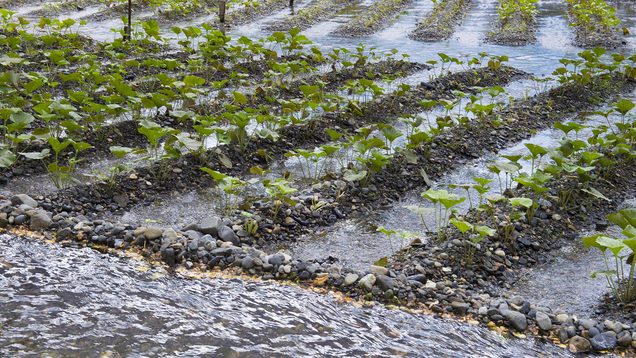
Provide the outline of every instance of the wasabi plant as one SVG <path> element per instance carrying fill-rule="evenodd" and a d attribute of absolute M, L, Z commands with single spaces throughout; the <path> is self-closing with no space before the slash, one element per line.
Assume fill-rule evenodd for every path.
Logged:
<path fill-rule="evenodd" d="M 247 186 L 258 182 L 256 178 L 245 181 L 238 178 L 226 175 L 205 167 L 201 167 L 200 169 L 211 175 L 217 184 L 215 190 L 219 198 L 219 208 L 222 215 L 229 216 L 236 211 L 242 193 L 243 193 Z"/>
<path fill-rule="evenodd" d="M 448 212 L 453 212 L 453 207 L 465 201 L 464 197 L 457 199 L 458 195 L 449 193 L 445 190 L 436 190 L 429 189 L 420 195 L 433 203 L 433 208 L 424 208 L 413 205 L 403 206 L 407 209 L 421 216 L 422 221 L 427 231 L 432 238 L 434 238 L 433 232 L 429 229 L 424 219 L 424 215 L 430 213 L 434 213 L 436 228 L 437 243 L 441 243 L 445 241 L 447 237 L 447 230 L 450 217 Z"/>
<path fill-rule="evenodd" d="M 247 232 L 250 236 L 254 235 L 258 229 L 258 223 L 257 221 L 253 219 L 253 214 L 249 213 L 243 210 L 241 214 L 245 217 L 244 223 L 244 227 Z"/>
<path fill-rule="evenodd" d="M 601 234 L 594 235 L 582 238 L 584 243 L 587 247 L 597 247 L 603 254 L 606 270 L 596 270 L 591 273 L 591 277 L 601 276 L 605 277 L 616 300 L 625 303 L 633 301 L 636 297 L 634 282 L 634 273 L 635 269 L 634 260 L 634 254 L 636 251 L 636 210 L 631 209 L 623 210 L 607 215 L 607 218 L 623 229 L 622 234 L 627 238 L 613 238 L 607 235 Z M 614 258 L 613 264 L 610 264 L 606 252 L 608 248 Z M 626 272 L 625 265 L 630 265 L 628 272 Z M 613 271 L 610 267 L 614 267 Z"/>
<path fill-rule="evenodd" d="M 404 240 L 410 238 L 416 234 L 410 232 L 404 231 L 400 233 L 394 230 L 389 231 L 382 226 L 379 226 L 375 231 L 382 232 L 387 235 L 387 239 L 388 239 L 393 257 L 397 258 L 400 262 L 404 261 L 406 257 L 406 253 L 404 249 Z M 395 234 L 401 238 L 399 252 L 397 256 L 395 252 L 392 244 L 391 235 Z M 386 262 L 383 263 L 385 264 L 380 266 L 385 266 Z"/>
<path fill-rule="evenodd" d="M 112 146 L 108 149 L 117 157 L 117 159 L 114 166 L 107 168 L 110 172 L 110 175 L 106 179 L 107 188 L 107 192 L 113 192 L 122 173 L 124 173 L 132 169 L 132 165 L 126 165 L 121 162 L 122 158 L 128 155 L 134 154 L 138 154 L 143 152 L 142 150 L 119 146 Z"/>
<path fill-rule="evenodd" d="M 279 178 L 278 180 L 272 181 L 268 179 L 263 180 L 262 184 L 266 188 L 265 190 L 270 199 L 273 215 L 273 221 L 276 221 L 277 216 L 284 202 L 291 206 L 295 206 L 296 205 L 295 201 L 290 198 L 288 195 L 297 191 L 297 189 L 288 186 L 290 178 Z"/>
<path fill-rule="evenodd" d="M 464 259 L 465 263 L 471 265 L 473 262 L 477 247 L 477 246 L 485 237 L 494 235 L 497 231 L 487 226 L 475 226 L 472 224 L 463 220 L 459 220 L 453 217 L 449 222 L 455 226 L 462 234 L 462 238 L 464 249 Z M 473 234 L 467 242 L 466 238 L 466 233 L 471 230 Z"/>
<path fill-rule="evenodd" d="M 60 142 L 57 138 L 49 137 L 46 139 L 53 150 L 54 154 L 53 162 L 47 165 L 44 161 L 44 159 L 50 156 L 51 152 L 48 148 L 44 149 L 40 152 L 22 153 L 23 156 L 32 159 L 38 159 L 42 161 L 46 168 L 49 176 L 52 180 L 55 186 L 59 189 L 63 189 L 67 188 L 74 183 L 78 183 L 77 179 L 73 178 L 76 164 L 83 160 L 77 158 L 80 151 L 91 148 L 91 144 L 80 142 L 76 142 L 70 139 Z M 69 146 L 70 144 L 74 149 L 74 156 L 67 159 L 68 165 L 62 166 L 61 163 L 60 153 Z"/>

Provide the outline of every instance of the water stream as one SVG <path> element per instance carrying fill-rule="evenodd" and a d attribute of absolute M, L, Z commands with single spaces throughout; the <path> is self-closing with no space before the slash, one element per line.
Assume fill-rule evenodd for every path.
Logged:
<path fill-rule="evenodd" d="M 14 357 L 255 357 L 350 357 L 357 356 L 380 357 L 400 356 L 417 357 L 571 357 L 568 353 L 553 346 L 535 345 L 529 340 L 507 341 L 491 334 L 483 328 L 432 317 L 377 308 L 363 309 L 347 304 L 338 304 L 332 297 L 278 284 L 254 282 L 237 279 L 206 279 L 194 280 L 168 276 L 160 269 L 150 268 L 143 262 L 99 253 L 90 249 L 72 249 L 34 239 L 3 236 L 0 241 L 0 355 Z"/>

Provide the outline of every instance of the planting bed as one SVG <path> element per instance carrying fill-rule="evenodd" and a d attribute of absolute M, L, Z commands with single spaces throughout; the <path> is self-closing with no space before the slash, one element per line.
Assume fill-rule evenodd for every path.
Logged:
<path fill-rule="evenodd" d="M 584 1 L 570 0 L 568 10 L 570 18 L 570 25 L 574 26 L 576 35 L 574 39 L 574 44 L 580 47 L 587 48 L 602 47 L 608 49 L 620 48 L 624 47 L 626 43 L 623 38 L 623 30 L 618 27 L 620 22 L 614 14 L 616 10 L 605 2 L 601 0 L 597 1 Z"/>
<path fill-rule="evenodd" d="M 22 227 L 68 247 L 91 247 L 107 252 L 132 252 L 173 273 L 247 276 L 284 281 L 330 292 L 337 298 L 371 306 L 404 307 L 441 317 L 464 318 L 512 337 L 527 335 L 564 344 L 572 352 L 612 350 L 632 354 L 636 336 L 632 302 L 622 303 L 611 294 L 606 297 L 605 313 L 594 320 L 538 305 L 522 297 L 507 297 L 503 290 L 514 288 L 519 268 L 545 264 L 552 251 L 580 239 L 581 228 L 591 225 L 600 230 L 607 227 L 606 215 L 617 211 L 624 198 L 634 197 L 636 120 L 628 113 L 635 105 L 619 97 L 636 89 L 635 57 L 606 55 L 601 49 L 581 52 L 575 60 L 565 59 L 553 75 L 558 84 L 531 97 L 509 97 L 503 87 L 533 76 L 508 64 L 508 56 L 482 53 L 468 60 L 440 54 L 440 62 L 417 63 L 395 51 L 381 51 L 371 47 L 320 49 L 293 27 L 308 28 L 351 3 L 321 1 L 269 27 L 282 31 L 261 40 L 242 38 L 232 43 L 225 33 L 207 27 L 172 30 L 181 36 L 175 44 L 161 37 L 157 24 L 141 26 L 131 41 L 96 42 L 52 25 L 43 29 L 46 35 L 34 36 L 27 27 L 5 17 L 0 50 L 3 146 L 0 150 L 0 184 L 0 228 L 16 233 Z M 405 196 L 422 191 L 424 207 L 408 206 L 427 226 L 417 235 L 377 228 L 388 236 L 392 252 L 377 253 L 380 260 L 365 271 L 344 267 L 331 255 L 307 261 L 278 250 L 345 220 L 364 220 L 370 213 L 393 209 Z M 435 188 L 440 178 L 487 154 L 497 153 L 553 126 L 565 133 L 557 148 L 528 145 L 527 157 L 504 156 L 488 168 L 500 181 L 477 180 L 464 188 L 472 195 L 470 211 L 449 211 L 464 200 Z M 150 205 L 171 206 L 169 199 L 197 191 L 212 199 L 206 211 L 159 224 L 150 216 L 146 222 L 126 222 L 118 217 Z M 417 40 L 447 39 L 468 8 L 469 3 L 448 1 L 437 5 L 427 21 L 410 36 Z M 608 109 L 606 127 L 597 126 L 590 139 L 579 139 L 580 124 L 566 122 L 582 111 Z M 53 180 L 59 190 L 21 193 L 11 191 L 17 180 Z M 384 6 L 393 15 L 408 2 L 380 2 L 350 24 L 358 22 Z M 103 159 L 103 167 L 91 182 L 77 183 L 78 173 Z M 429 80 L 410 86 L 408 76 L 431 70 Z M 228 21 L 235 24 L 254 18 L 247 15 Z M 390 238 L 402 235 L 400 248 Z"/>
<path fill-rule="evenodd" d="M 268 26 L 266 30 L 275 31 L 288 31 L 294 28 L 298 28 L 302 30 L 306 29 L 332 16 L 344 8 L 357 2 L 357 0 L 347 0 L 343 1 L 329 0 L 320 0 L 315 4 L 300 10 L 295 14 L 288 16 L 284 19 Z"/>
<path fill-rule="evenodd" d="M 464 17 L 471 3 L 469 0 L 448 0 L 437 3 L 434 7 L 431 13 L 418 25 L 417 29 L 408 36 L 414 40 L 432 42 L 445 40 L 451 37 L 455 30 L 455 27 L 459 25 Z"/>
<path fill-rule="evenodd" d="M 537 41 L 535 30 L 536 21 L 534 17 L 518 10 L 504 18 L 499 18 L 493 23 L 490 31 L 484 41 L 501 45 L 516 46 L 523 46 L 534 43 Z"/>
<path fill-rule="evenodd" d="M 333 32 L 335 35 L 347 37 L 358 37 L 367 36 L 376 32 L 384 28 L 405 8 L 413 2 L 412 0 L 384 0 L 375 3 L 367 10 L 361 13 L 348 23 L 340 27 Z"/>

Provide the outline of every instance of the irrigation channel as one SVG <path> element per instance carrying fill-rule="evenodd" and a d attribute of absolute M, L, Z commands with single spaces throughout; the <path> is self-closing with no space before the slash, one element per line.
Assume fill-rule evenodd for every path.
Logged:
<path fill-rule="evenodd" d="M 598 352 L 634 356 L 636 311 L 632 298 L 620 302 L 604 277 L 589 278 L 591 271 L 606 269 L 601 250 L 583 245 L 583 236 L 633 234 L 605 217 L 620 210 L 634 224 L 635 147 L 636 56 L 636 11 L 632 3 L 610 3 L 620 24 L 608 34 L 573 26 L 567 2 L 537 1 L 528 44 L 518 46 L 487 43 L 498 19 L 497 0 L 458 1 L 459 15 L 445 14 L 432 1 L 297 1 L 293 10 L 277 0 L 231 4 L 225 26 L 219 23 L 214 2 L 201 2 L 185 14 L 172 3 L 135 4 L 132 42 L 123 42 L 122 6 L 115 2 L 78 1 L 21 3 L 4 0 L 0 34 L 0 116 L 4 122 L 0 164 L 0 259 L 0 355 L 10 357 L 141 357 L 260 356 L 565 357 Z M 434 204 L 419 195 L 428 189 L 429 196 L 449 192 L 455 223 L 436 229 L 447 218 L 421 209 Z M 437 30 L 445 38 L 421 38 L 437 13 L 445 21 Z M 606 52 L 582 46 L 588 42 L 607 47 Z"/>

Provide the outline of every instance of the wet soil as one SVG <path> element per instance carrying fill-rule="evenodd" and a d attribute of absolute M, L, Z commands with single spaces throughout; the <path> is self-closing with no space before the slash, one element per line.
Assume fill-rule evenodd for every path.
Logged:
<path fill-rule="evenodd" d="M 505 19 L 499 18 L 491 24 L 491 30 L 486 36 L 484 41 L 486 42 L 509 46 L 523 46 L 535 43 L 537 40 L 535 27 L 536 23 L 534 16 L 529 18 L 519 12 L 515 12 Z"/>
<path fill-rule="evenodd" d="M 432 12 L 427 16 L 409 36 L 412 39 L 420 41 L 433 42 L 445 40 L 450 38 L 454 32 L 456 27 L 461 23 L 466 14 L 467 10 L 471 4 L 470 0 L 450 0 L 441 2 L 434 7 Z"/>
<path fill-rule="evenodd" d="M 412 0 L 383 0 L 374 4 L 368 9 L 357 16 L 348 23 L 340 27 L 332 33 L 338 36 L 349 37 L 358 37 L 367 36 L 377 32 L 387 27 L 394 18 L 404 9 L 414 2 Z"/>

